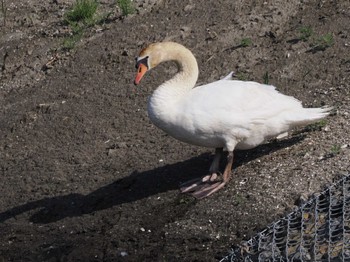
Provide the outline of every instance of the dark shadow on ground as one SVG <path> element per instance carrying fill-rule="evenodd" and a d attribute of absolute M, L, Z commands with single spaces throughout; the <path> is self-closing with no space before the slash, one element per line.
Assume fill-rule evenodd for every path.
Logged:
<path fill-rule="evenodd" d="M 29 218 L 31 222 L 44 224 L 58 221 L 67 217 L 74 217 L 92 213 L 101 210 L 107 209 L 120 204 L 132 202 L 163 192 L 177 189 L 180 183 L 192 178 L 201 176 L 206 173 L 209 167 L 207 159 L 212 157 L 210 153 L 206 153 L 201 155 L 179 163 L 168 165 L 140 173 L 134 172 L 128 176 L 100 188 L 87 195 L 77 194 L 71 194 L 60 196 L 46 198 L 39 200 L 30 202 L 10 209 L 0 214 L 0 222 L 3 222 L 13 217 L 32 210 L 40 209 Z M 239 151 L 235 153 L 235 167 L 239 166 L 252 160 L 297 143 L 305 138 L 303 134 L 298 135 L 281 141 L 274 141 L 260 146 L 254 149 L 245 151 Z"/>

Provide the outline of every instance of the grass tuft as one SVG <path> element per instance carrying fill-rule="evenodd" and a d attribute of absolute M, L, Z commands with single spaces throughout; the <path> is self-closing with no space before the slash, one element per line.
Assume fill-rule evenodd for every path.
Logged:
<path fill-rule="evenodd" d="M 263 76 L 263 82 L 264 84 L 269 85 L 269 75 L 267 71 L 266 71 L 264 75 Z"/>
<path fill-rule="evenodd" d="M 249 38 L 243 38 L 241 41 L 239 46 L 242 47 L 247 47 L 251 45 L 252 44 L 252 40 Z"/>
<path fill-rule="evenodd" d="M 133 5 L 131 1 L 132 0 L 117 0 L 117 3 L 120 8 L 122 12 L 123 17 L 124 16 L 127 16 L 135 12 L 134 6 Z"/>
<path fill-rule="evenodd" d="M 241 72 L 239 72 L 233 76 L 235 77 L 239 80 L 244 81 L 249 81 L 250 77 L 249 75 Z"/>
<path fill-rule="evenodd" d="M 340 153 L 341 151 L 341 146 L 339 145 L 334 144 L 331 148 L 331 154 L 336 155 Z"/>
<path fill-rule="evenodd" d="M 307 52 L 311 52 L 314 53 L 318 51 L 323 51 L 329 47 L 333 46 L 334 42 L 333 34 L 332 33 L 328 33 L 324 35 L 318 36 L 315 34 L 310 26 L 304 26 L 299 29 L 299 40 L 300 40 L 304 42 L 309 42 L 310 48 Z"/>
<path fill-rule="evenodd" d="M 314 34 L 314 33 L 311 27 L 309 26 L 304 26 L 299 29 L 299 36 L 300 40 L 304 41 L 305 42 L 309 40 Z"/>
<path fill-rule="evenodd" d="M 310 52 L 315 53 L 319 51 L 323 51 L 330 47 L 334 45 L 334 40 L 333 35 L 332 33 L 328 33 L 324 35 L 319 36 L 314 33 L 313 29 L 309 26 L 302 26 L 299 30 L 299 38 L 297 38 L 295 42 L 295 40 L 292 41 L 295 43 L 299 41 L 307 42 L 309 43 L 310 49 L 305 52 Z"/>
<path fill-rule="evenodd" d="M 70 36 L 65 38 L 63 42 L 63 49 L 68 51 L 69 50 L 73 49 L 78 41 L 82 38 L 83 34 L 83 33 L 82 29 L 80 32 L 74 33 L 74 34 Z"/>
<path fill-rule="evenodd" d="M 240 194 L 236 194 L 234 197 L 234 201 L 236 206 L 240 205 L 244 205 L 245 201 L 246 203 L 246 198 Z"/>
<path fill-rule="evenodd" d="M 96 0 L 76 0 L 76 2 L 73 7 L 66 15 L 66 20 L 69 24 L 73 22 L 81 22 L 81 21 L 86 23 L 92 20 L 96 12 L 98 5 L 98 4 Z"/>
<path fill-rule="evenodd" d="M 84 31 L 85 27 L 93 26 L 97 21 L 95 18 L 98 5 L 97 0 L 76 0 L 76 1 L 71 10 L 66 13 L 65 17 L 65 21 L 70 27 L 72 31 L 72 34 L 64 39 L 63 44 L 63 50 L 69 50 L 73 49 L 78 41 L 82 38 Z"/>
<path fill-rule="evenodd" d="M 1 5 L 0 9 L 1 7 L 1 11 L 3 18 L 3 26 L 6 27 L 6 23 L 7 9 L 5 0 L 1 0 Z"/>
<path fill-rule="evenodd" d="M 334 39 L 332 33 L 328 33 L 324 35 L 321 35 L 316 41 L 316 47 L 320 48 L 321 49 L 325 49 L 332 46 L 334 43 Z"/>
<path fill-rule="evenodd" d="M 323 119 L 319 121 L 312 124 L 310 124 L 307 126 L 305 128 L 306 131 L 318 131 L 323 130 L 321 129 L 327 125 L 327 120 L 325 119 Z"/>

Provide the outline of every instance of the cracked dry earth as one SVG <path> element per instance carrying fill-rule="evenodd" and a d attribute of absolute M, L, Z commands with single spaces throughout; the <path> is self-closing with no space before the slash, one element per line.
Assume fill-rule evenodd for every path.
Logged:
<path fill-rule="evenodd" d="M 39 0 L 12 1 L 6 0 L 6 13 L 0 12 L 1 31 L 0 42 L 0 222 L 0 261 L 216 261 L 226 255 L 231 246 L 249 238 L 275 220 L 292 210 L 303 199 L 322 189 L 336 179 L 349 172 L 350 82 L 350 1 L 203 1 L 134 1 L 137 12 L 125 18 L 112 0 L 100 1 L 99 12 L 112 12 L 105 23 L 89 27 L 73 50 L 66 51 L 62 49 L 63 40 L 70 34 L 70 28 L 61 23 L 64 15 L 73 2 L 66 0 L 43 1 Z M 296 130 L 287 137 L 278 141 L 271 141 L 253 150 L 237 152 L 231 181 L 224 189 L 210 197 L 199 201 L 178 192 L 178 185 L 182 182 L 206 173 L 213 156 L 212 151 L 178 142 L 154 127 L 148 119 L 146 109 L 147 97 L 153 89 L 174 74 L 176 67 L 169 62 L 151 71 L 140 86 L 134 87 L 132 83 L 135 75 L 134 60 L 140 49 L 149 43 L 164 40 L 176 41 L 190 48 L 198 59 L 200 70 L 199 83 L 211 82 L 226 75 L 233 70 L 238 78 L 263 82 L 266 78 L 282 92 L 302 100 L 305 106 L 333 105 L 335 111 L 323 124 Z M 301 40 L 300 29 L 306 27 L 312 28 L 313 36 Z M 240 46 L 241 40 L 251 38 L 251 44 L 246 47 Z M 331 34 L 332 42 L 322 42 L 322 36 Z"/>

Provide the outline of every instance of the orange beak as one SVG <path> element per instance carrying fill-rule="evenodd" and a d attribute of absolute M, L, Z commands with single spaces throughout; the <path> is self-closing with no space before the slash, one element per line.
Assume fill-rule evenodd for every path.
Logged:
<path fill-rule="evenodd" d="M 138 85 L 144 75 L 147 71 L 148 70 L 147 66 L 141 63 L 140 63 L 138 67 L 138 71 L 135 79 L 134 82 L 135 85 Z"/>

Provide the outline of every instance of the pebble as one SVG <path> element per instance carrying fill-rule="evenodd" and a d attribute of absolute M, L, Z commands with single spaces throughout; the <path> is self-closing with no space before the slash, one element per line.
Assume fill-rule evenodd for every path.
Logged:
<path fill-rule="evenodd" d="M 108 155 L 111 156 L 117 155 L 118 151 L 117 149 L 109 149 L 108 151 Z"/>
<path fill-rule="evenodd" d="M 184 32 L 188 32 L 192 29 L 191 28 L 187 26 L 183 26 L 183 28 L 182 26 L 180 30 Z"/>
<path fill-rule="evenodd" d="M 116 144 L 116 148 L 127 148 L 127 143 L 125 142 L 120 142 Z"/>
<path fill-rule="evenodd" d="M 191 11 L 194 7 L 194 5 L 189 5 L 191 4 L 187 5 L 184 7 L 184 11 L 187 12 Z"/>

